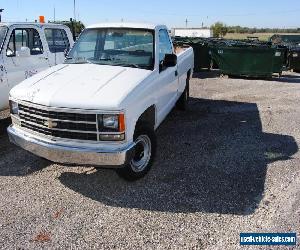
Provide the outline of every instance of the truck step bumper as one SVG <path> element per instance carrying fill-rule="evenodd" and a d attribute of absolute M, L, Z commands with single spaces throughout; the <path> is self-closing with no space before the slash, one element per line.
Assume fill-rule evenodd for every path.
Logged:
<path fill-rule="evenodd" d="M 16 129 L 12 125 L 7 129 L 10 141 L 16 145 L 36 155 L 54 162 L 65 164 L 93 165 L 111 168 L 119 168 L 126 164 L 131 160 L 134 153 L 134 143 L 127 148 L 109 152 L 97 149 L 91 148 L 70 147 L 56 144 L 40 140 L 30 136 Z"/>

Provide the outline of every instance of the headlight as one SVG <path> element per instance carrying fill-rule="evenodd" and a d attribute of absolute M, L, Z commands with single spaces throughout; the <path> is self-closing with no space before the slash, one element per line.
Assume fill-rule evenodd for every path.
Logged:
<path fill-rule="evenodd" d="M 10 110 L 11 114 L 15 115 L 19 115 L 19 112 L 18 103 L 15 102 L 10 100 L 9 102 Z"/>
<path fill-rule="evenodd" d="M 103 123 L 103 127 L 107 129 L 117 130 L 118 132 L 119 124 L 119 119 L 118 115 L 103 115 L 102 121 Z"/>
<path fill-rule="evenodd" d="M 99 132 L 118 132 L 120 133 L 125 131 L 125 118 L 124 114 L 105 114 L 103 115 L 98 115 L 98 126 Z"/>
<path fill-rule="evenodd" d="M 99 139 L 102 141 L 123 141 L 125 138 L 125 118 L 124 114 L 106 114 L 100 115 L 101 114 L 97 115 L 98 125 L 98 131 L 100 132 Z"/>

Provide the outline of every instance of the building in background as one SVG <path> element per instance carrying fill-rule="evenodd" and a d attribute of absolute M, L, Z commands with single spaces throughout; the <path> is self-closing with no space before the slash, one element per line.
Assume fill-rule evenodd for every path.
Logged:
<path fill-rule="evenodd" d="M 187 37 L 201 37 L 208 38 L 213 36 L 213 32 L 211 29 L 207 28 L 173 28 L 171 34 L 172 36 Z"/>

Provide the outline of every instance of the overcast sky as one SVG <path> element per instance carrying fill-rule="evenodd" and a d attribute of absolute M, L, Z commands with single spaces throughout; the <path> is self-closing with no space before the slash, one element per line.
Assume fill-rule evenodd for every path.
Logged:
<path fill-rule="evenodd" d="M 187 18 L 189 27 L 198 27 L 202 25 L 208 26 L 217 21 L 221 21 L 229 25 L 237 25 L 253 27 L 287 27 L 291 28 L 300 27 L 300 0 L 287 0 L 283 1 L 269 0 L 226 0 L 222 1 L 182 0 L 174 0 L 170 1 L 158 0 L 96 0 L 76 0 L 76 16 L 86 25 L 99 22 L 116 21 L 137 21 L 167 24 L 170 27 L 184 27 Z M 0 7 L 5 9 L 2 17 L 3 21 L 32 21 L 38 18 L 39 15 L 44 15 L 47 20 L 53 20 L 54 16 L 54 6 L 56 11 L 56 20 L 67 20 L 73 16 L 73 0 L 0 0 Z"/>

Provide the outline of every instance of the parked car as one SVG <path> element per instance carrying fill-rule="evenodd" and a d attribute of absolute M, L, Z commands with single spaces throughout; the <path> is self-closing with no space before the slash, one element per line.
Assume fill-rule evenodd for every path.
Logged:
<path fill-rule="evenodd" d="M 43 70 L 55 65 L 63 63 L 65 58 L 64 51 L 69 49 L 73 44 L 73 39 L 70 29 L 64 25 L 37 23 L 1 23 L 0 26 L 0 111 L 8 108 L 9 91 L 20 82 Z"/>
<path fill-rule="evenodd" d="M 181 109 L 185 109 L 189 95 L 189 81 L 193 71 L 194 56 L 192 48 L 177 48 L 175 52 L 167 28 L 163 25 L 159 25 L 124 23 L 106 23 L 91 26 L 84 30 L 71 50 L 64 64 L 53 67 L 26 80 L 11 90 L 10 97 L 11 116 L 13 124 L 8 129 L 10 140 L 17 145 L 39 156 L 58 163 L 93 165 L 104 167 L 116 168 L 118 173 L 127 180 L 135 180 L 144 176 L 150 169 L 154 159 L 156 148 L 156 142 L 155 131 L 175 105 Z"/>

